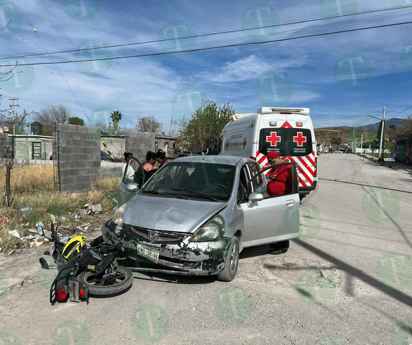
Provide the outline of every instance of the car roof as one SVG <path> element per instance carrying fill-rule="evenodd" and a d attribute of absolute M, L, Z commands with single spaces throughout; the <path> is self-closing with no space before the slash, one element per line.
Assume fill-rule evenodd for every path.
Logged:
<path fill-rule="evenodd" d="M 245 160 L 249 160 L 248 158 L 235 156 L 217 155 L 201 155 L 197 156 L 190 156 L 177 158 L 172 161 L 175 162 L 193 162 L 212 163 L 229 165 L 233 165 L 236 166 L 240 161 Z"/>

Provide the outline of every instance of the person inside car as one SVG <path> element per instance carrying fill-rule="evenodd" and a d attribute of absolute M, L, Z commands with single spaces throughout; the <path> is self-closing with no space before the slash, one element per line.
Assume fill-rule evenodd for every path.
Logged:
<path fill-rule="evenodd" d="M 292 192 L 292 174 L 291 169 L 293 168 L 290 165 L 273 168 L 270 172 L 269 179 L 267 186 L 267 192 L 269 196 L 275 196 L 287 194 Z M 280 164 L 285 161 L 280 157 L 279 153 L 275 151 L 272 151 L 267 154 L 268 163 L 272 165 L 276 164 Z"/>

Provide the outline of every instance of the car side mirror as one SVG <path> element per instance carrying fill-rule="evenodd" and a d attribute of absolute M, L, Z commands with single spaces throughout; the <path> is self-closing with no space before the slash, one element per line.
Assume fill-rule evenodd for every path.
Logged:
<path fill-rule="evenodd" d="M 254 192 L 249 195 L 249 201 L 255 202 L 263 200 L 263 196 L 262 193 L 256 192 Z"/>
<path fill-rule="evenodd" d="M 127 190 L 130 191 L 136 191 L 138 189 L 138 185 L 136 183 L 132 183 L 127 185 Z"/>

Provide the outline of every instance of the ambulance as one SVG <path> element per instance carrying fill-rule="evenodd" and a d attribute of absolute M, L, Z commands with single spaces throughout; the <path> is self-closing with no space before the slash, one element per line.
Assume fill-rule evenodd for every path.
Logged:
<path fill-rule="evenodd" d="M 236 156 L 249 157 L 257 161 L 262 168 L 269 166 L 266 155 L 271 151 L 276 151 L 287 161 L 295 162 L 298 168 L 299 191 L 301 199 L 312 191 L 316 189 L 317 181 L 317 160 L 316 143 L 314 129 L 309 113 L 309 108 L 283 108 L 261 107 L 256 114 L 246 114 L 243 116 L 234 115 L 229 123 L 224 127 L 219 141 L 218 154 Z M 265 173 L 268 175 L 270 170 Z"/>

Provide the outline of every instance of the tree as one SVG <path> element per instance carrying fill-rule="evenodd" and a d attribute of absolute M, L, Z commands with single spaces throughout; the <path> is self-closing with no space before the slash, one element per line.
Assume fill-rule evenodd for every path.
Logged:
<path fill-rule="evenodd" d="M 163 130 L 163 124 L 158 121 L 154 116 L 147 116 L 143 117 L 138 115 L 137 120 L 138 122 L 136 126 L 135 125 L 135 130 L 139 132 L 146 132 L 158 134 L 161 134 Z"/>
<path fill-rule="evenodd" d="M 68 124 L 83 126 L 85 126 L 84 120 L 78 117 L 70 117 L 68 120 Z"/>
<path fill-rule="evenodd" d="M 122 119 L 122 113 L 116 110 L 111 113 L 111 118 L 113 122 L 114 130 L 115 131 L 117 131 L 119 121 Z"/>
<path fill-rule="evenodd" d="M 338 150 L 338 146 L 341 145 L 342 141 L 343 140 L 339 137 L 337 137 L 333 136 L 331 142 L 332 144 L 336 144 L 337 145 L 336 150 Z"/>
<path fill-rule="evenodd" d="M 30 115 L 30 113 L 27 113 L 26 110 L 23 110 L 23 113 L 13 115 L 10 111 L 6 110 L 2 111 L 0 111 L 0 127 L 3 126 L 9 127 L 9 130 L 12 131 L 14 125 L 14 127 L 17 135 L 18 134 L 24 134 L 24 128 L 23 128 L 26 121 L 26 117 Z"/>
<path fill-rule="evenodd" d="M 35 113 L 35 115 L 34 119 L 44 125 L 49 125 L 57 123 L 66 123 L 71 114 L 71 111 L 65 106 L 60 104 L 59 106 L 52 106 L 48 108 L 45 108 L 41 109 L 40 114 L 39 112 Z"/>
<path fill-rule="evenodd" d="M 233 107 L 228 104 L 223 105 L 223 107 L 213 102 L 202 100 L 201 106 L 194 112 L 185 129 L 184 134 L 189 144 L 190 148 L 194 151 L 198 151 L 206 149 L 206 141 L 212 145 L 218 142 L 219 138 L 224 127 L 230 120 L 231 116 L 235 114 Z"/>

